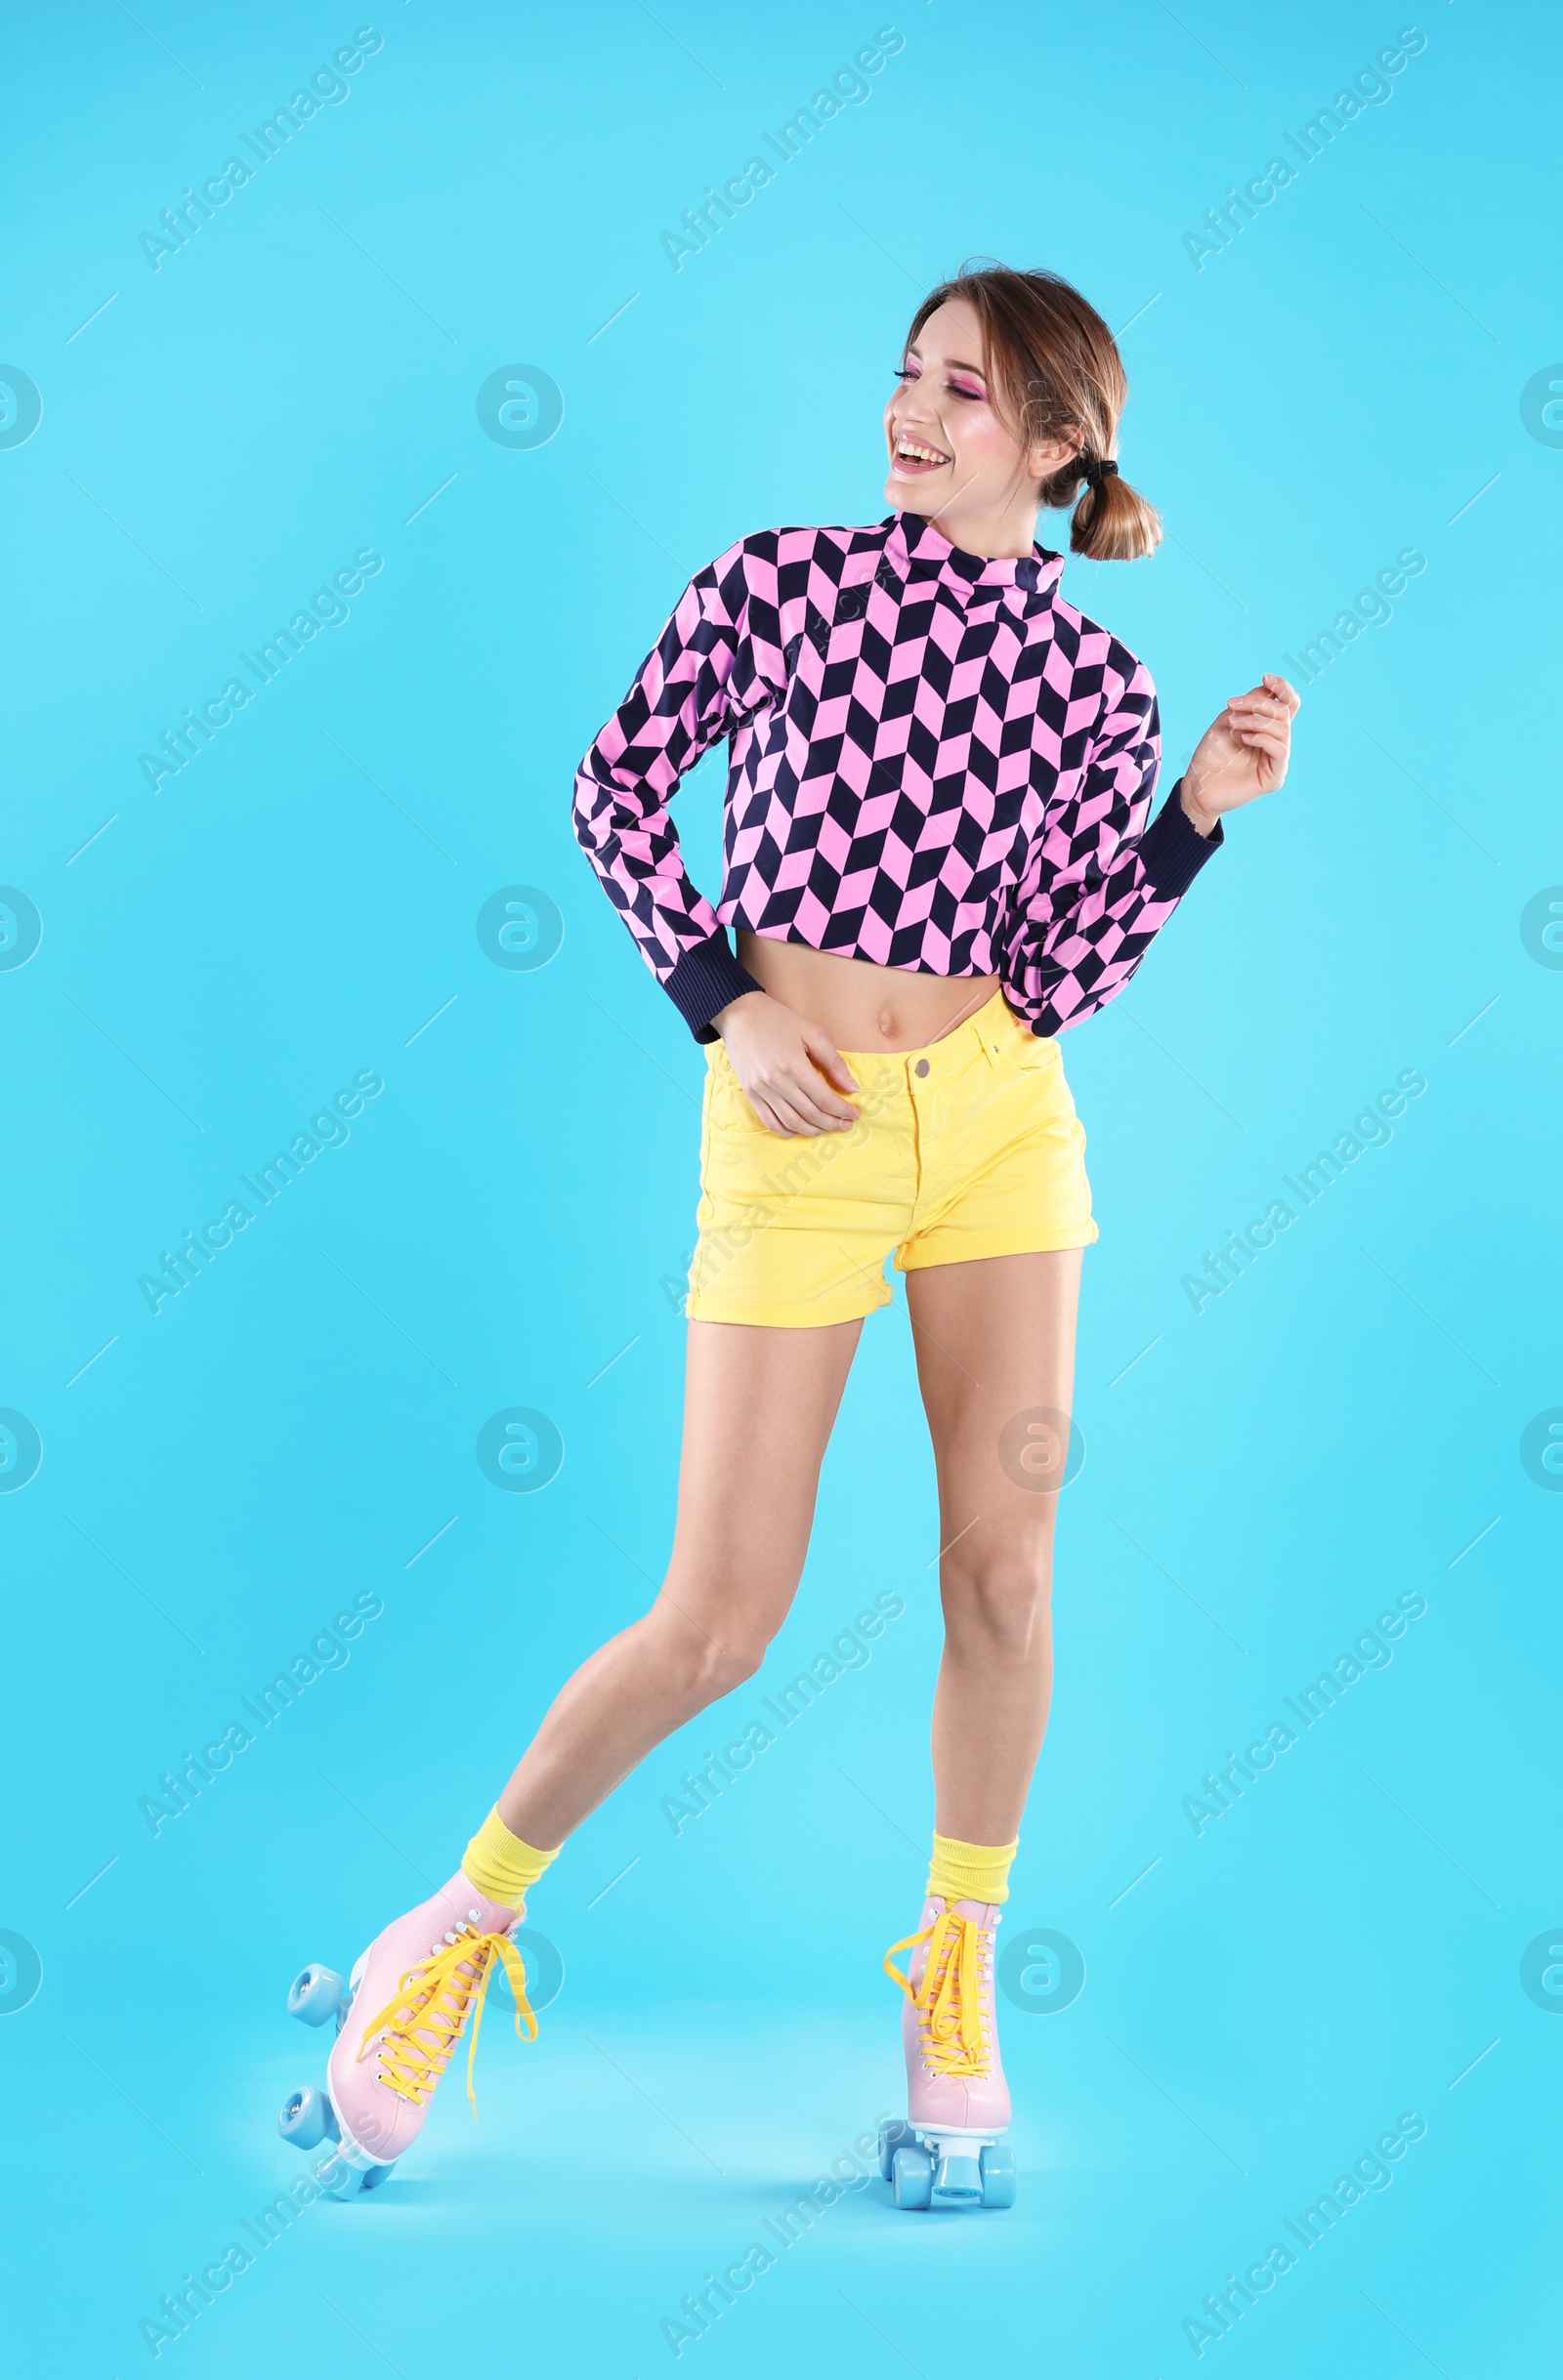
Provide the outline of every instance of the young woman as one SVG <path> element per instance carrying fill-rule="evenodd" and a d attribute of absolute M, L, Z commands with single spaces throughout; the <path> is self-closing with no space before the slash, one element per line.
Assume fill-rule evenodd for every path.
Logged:
<path fill-rule="evenodd" d="M 889 519 L 862 527 L 782 528 L 745 536 L 695 579 L 578 772 L 576 833 L 645 957 L 708 1056 L 677 1527 L 666 1579 L 650 1611 L 593 1654 L 561 1691 L 458 1871 L 434 1898 L 384 1929 L 352 1972 L 353 1999 L 330 2061 L 329 2096 L 296 2093 L 282 2126 L 308 2147 L 339 2129 L 342 2160 L 370 2184 L 410 2145 L 470 2012 L 502 1960 L 533 2033 L 511 1936 L 529 1889 L 579 1823 L 658 1742 L 753 1675 L 786 1615 L 805 1558 L 817 1478 L 866 1315 L 890 1302 L 884 1259 L 903 1274 L 937 1469 L 946 1639 L 933 1708 L 935 1837 L 920 1923 L 902 1986 L 909 2119 L 882 2147 L 899 2201 L 1014 2194 L 993 1997 L 994 1934 L 1049 1704 L 1052 1527 L 1068 1437 L 1080 1252 L 1098 1235 L 1058 1040 L 1127 982 L 1158 931 L 1222 839 L 1221 817 L 1283 782 L 1297 697 L 1280 677 L 1229 700 L 1155 820 L 1157 698 L 1145 668 L 1108 632 L 1064 601 L 1061 557 L 1034 543 L 1038 508 L 1074 505 L 1071 545 L 1077 554 L 1126 561 L 1161 538 L 1114 457 L 1126 379 L 1102 317 L 1068 283 L 1043 272 L 966 271 L 917 309 L 885 419 Z M 695 890 L 682 864 L 668 802 L 681 777 L 721 736 L 731 750 L 720 910 Z M 293 1988 L 302 2013 L 318 2023 L 352 1995 L 311 1968 Z"/>

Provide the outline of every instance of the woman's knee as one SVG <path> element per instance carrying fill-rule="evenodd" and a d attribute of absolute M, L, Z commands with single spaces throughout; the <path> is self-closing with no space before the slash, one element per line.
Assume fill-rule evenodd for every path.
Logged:
<path fill-rule="evenodd" d="M 1010 1555 L 997 1560 L 973 1557 L 958 1565 L 945 1564 L 941 1580 L 947 1637 L 957 1649 L 993 1652 L 1022 1659 L 1047 1641 L 1050 1626 L 1051 1548 L 1043 1546 L 1023 1555 Z"/>
<path fill-rule="evenodd" d="M 760 1671 L 770 1640 L 745 1633 L 732 1642 L 711 1641 L 697 1657 L 689 1681 L 695 1709 L 702 1708 L 745 1684 Z"/>
<path fill-rule="evenodd" d="M 678 1700 L 692 1715 L 753 1678 L 762 1664 L 774 1631 L 758 1626 L 749 1614 L 719 1614 L 709 1621 L 696 1619 L 689 1608 L 664 1589 L 648 1616 L 648 1624 L 660 1642 L 660 1655 Z"/>

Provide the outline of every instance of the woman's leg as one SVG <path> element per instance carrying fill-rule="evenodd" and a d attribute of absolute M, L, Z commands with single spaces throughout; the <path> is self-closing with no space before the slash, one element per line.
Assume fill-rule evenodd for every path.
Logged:
<path fill-rule="evenodd" d="M 941 1587 L 947 1633 L 934 1708 L 932 1740 L 938 1833 L 970 1845 L 1000 1846 L 1014 1840 L 1047 1720 L 1052 1679 L 1050 1601 L 1052 1537 L 1061 1459 L 1045 1421 L 1031 1428 L 1017 1417 L 1040 1409 L 1062 1416 L 1071 1411 L 1080 1249 L 993 1258 L 914 1271 L 906 1277 L 921 1385 L 936 1458 L 941 1523 Z M 1012 1422 L 1017 1444 L 999 1442 Z"/>
<path fill-rule="evenodd" d="M 683 1442 L 674 1545 L 664 1583 L 649 1611 L 594 1652 L 561 1690 L 496 1806 L 506 1827 L 529 1846 L 557 1847 L 644 1757 L 681 1724 L 752 1675 L 790 1607 L 807 1549 L 821 1466 L 862 1327 L 860 1322 L 793 1328 L 693 1321 L 689 1324 Z"/>

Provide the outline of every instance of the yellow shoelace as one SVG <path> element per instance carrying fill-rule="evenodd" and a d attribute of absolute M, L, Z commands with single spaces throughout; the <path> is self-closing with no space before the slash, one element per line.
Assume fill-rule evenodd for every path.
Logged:
<path fill-rule="evenodd" d="M 891 1946 L 884 1962 L 885 1972 L 902 1986 L 919 2013 L 919 2029 L 925 2062 L 936 2074 L 950 2078 L 982 2077 L 991 2072 L 992 2052 L 983 2024 L 980 1928 L 972 1921 L 945 1908 L 929 1928 Z M 917 1987 L 891 1962 L 894 1951 L 913 1949 L 926 1942 L 928 1950 L 923 1976 Z"/>
<path fill-rule="evenodd" d="M 406 1970 L 395 1995 L 365 2028 L 358 2057 L 360 2062 L 373 2046 L 381 2061 L 380 2081 L 410 2104 L 420 2107 L 437 2086 L 470 2011 L 474 2011 L 467 2082 L 475 2119 L 477 2115 L 473 2071 L 481 2019 L 489 1982 L 498 1965 L 503 1963 L 515 1997 L 517 2037 L 535 2039 L 538 2025 L 526 1995 L 526 1966 L 506 1934 L 475 1935 L 464 1922 L 454 1939 Z"/>

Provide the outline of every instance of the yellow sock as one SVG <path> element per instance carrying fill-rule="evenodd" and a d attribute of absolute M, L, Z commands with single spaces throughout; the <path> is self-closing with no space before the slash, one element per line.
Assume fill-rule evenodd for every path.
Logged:
<path fill-rule="evenodd" d="M 946 1899 L 947 1903 L 964 1900 L 993 1904 L 1001 1903 L 1008 1898 L 1008 1873 L 1018 1847 L 1018 1839 L 1002 1847 L 974 1845 L 943 1836 L 935 1831 L 926 1894 Z"/>
<path fill-rule="evenodd" d="M 487 1898 L 522 1911 L 526 1893 L 558 1855 L 556 1850 L 538 1850 L 524 1842 L 505 1825 L 495 1807 L 469 1843 L 462 1863 L 464 1872 Z"/>

